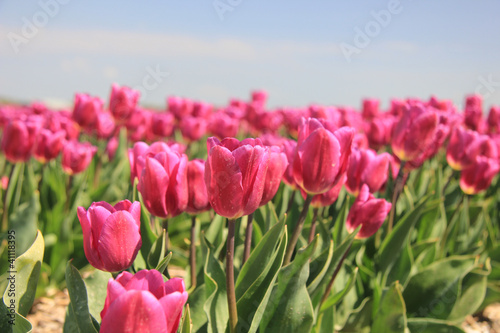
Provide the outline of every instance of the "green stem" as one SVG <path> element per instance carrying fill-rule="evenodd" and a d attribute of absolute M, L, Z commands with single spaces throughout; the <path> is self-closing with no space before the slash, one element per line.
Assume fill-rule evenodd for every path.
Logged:
<path fill-rule="evenodd" d="M 196 216 L 192 216 L 191 221 L 192 219 L 191 228 L 191 234 L 190 255 L 190 264 L 191 288 L 193 289 L 196 285 L 196 241 L 195 237 L 196 231 Z"/>
<path fill-rule="evenodd" d="M 237 311 L 235 290 L 234 281 L 234 262 L 233 264 L 234 252 L 235 226 L 236 220 L 228 220 L 228 234 L 227 238 L 226 255 L 226 282 L 227 296 L 229 315 L 229 327 L 231 333 L 235 333 L 238 321 L 238 316 Z"/>
<path fill-rule="evenodd" d="M 165 251 L 164 255 L 167 256 L 169 251 L 168 252 L 169 246 L 169 242 L 168 225 L 168 219 L 164 219 L 162 222 L 162 227 L 165 231 Z"/>
<path fill-rule="evenodd" d="M 319 306 L 320 306 L 321 309 L 321 306 L 327 299 L 332 289 L 335 280 L 342 266 L 342 265 L 350 250 L 352 245 L 352 243 L 351 243 L 344 253 L 331 278 L 324 293 Z"/>
<path fill-rule="evenodd" d="M 295 247 L 301 234 L 304 222 L 308 212 L 309 207 L 313 197 L 314 196 L 309 193 L 304 203 L 303 209 L 296 224 L 292 235 L 286 251 L 284 262 L 283 266 L 287 265 L 291 260 Z"/>
<path fill-rule="evenodd" d="M 251 249 L 253 227 L 253 225 L 252 220 L 253 222 L 253 213 L 250 213 L 247 217 L 247 223 L 245 235 L 244 252 L 243 260 L 242 265 L 247 261 L 250 255 Z"/>
<path fill-rule="evenodd" d="M 388 225 L 388 232 L 389 234 L 392 230 L 394 222 L 394 218 L 396 209 L 396 204 L 402 189 L 404 172 L 404 167 L 406 163 L 406 161 L 401 161 L 400 167 L 395 181 L 393 195 L 392 200 L 392 204 Z"/>
<path fill-rule="evenodd" d="M 313 240 L 315 235 L 316 223 L 317 218 L 318 214 L 318 208 L 314 208 L 313 211 L 313 217 L 311 223 L 310 231 L 308 239 L 308 243 L 310 244 Z"/>
<path fill-rule="evenodd" d="M 291 194 L 290 195 L 289 202 L 288 200 L 286 212 L 288 214 L 290 211 L 295 198 L 296 192 L 297 192 L 296 190 L 292 190 Z"/>
<path fill-rule="evenodd" d="M 17 168 L 17 164 L 13 164 L 11 168 L 9 176 L 9 181 L 7 187 L 7 188 L 4 193 L 3 204 L 2 224 L 2 228 L 0 233 L 3 234 L 7 232 L 8 226 L 8 213 L 9 207 L 8 207 L 10 203 L 8 199 L 10 193 L 12 192 L 13 176 L 15 168 Z"/>

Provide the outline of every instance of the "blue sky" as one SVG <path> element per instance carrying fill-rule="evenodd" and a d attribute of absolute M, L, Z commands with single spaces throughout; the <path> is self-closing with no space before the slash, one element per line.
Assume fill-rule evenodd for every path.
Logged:
<path fill-rule="evenodd" d="M 269 106 L 305 106 L 311 103 L 359 107 L 363 97 L 376 97 L 387 107 L 391 98 L 417 97 L 427 99 L 432 95 L 451 100 L 460 108 L 466 95 L 476 92 L 483 95 L 485 109 L 492 105 L 500 105 L 500 1 L 438 1 L 394 0 L 386 1 L 200 0 L 103 1 L 51 0 L 30 1 L 0 0 L 0 96 L 24 101 L 43 100 L 58 104 L 71 104 L 75 92 L 86 92 L 107 100 L 112 82 L 137 88 L 142 92 L 141 104 L 164 108 L 167 95 L 178 95 L 222 105 L 232 97 L 247 99 L 252 89 L 264 89 L 269 92 Z"/>

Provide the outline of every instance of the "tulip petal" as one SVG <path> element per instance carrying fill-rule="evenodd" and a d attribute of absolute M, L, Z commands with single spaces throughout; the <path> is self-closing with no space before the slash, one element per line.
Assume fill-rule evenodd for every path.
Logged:
<path fill-rule="evenodd" d="M 158 299 L 165 295 L 164 288 L 165 283 L 162 276 L 160 272 L 155 270 L 141 270 L 132 277 L 124 287 L 128 290 L 148 290 Z"/>
<path fill-rule="evenodd" d="M 123 285 L 117 280 L 113 280 L 111 277 L 108 282 L 107 288 L 107 292 L 104 307 L 100 314 L 101 318 L 102 319 L 105 315 L 110 305 L 121 295 L 127 291 Z"/>
<path fill-rule="evenodd" d="M 144 333 L 167 333 L 167 323 L 161 303 L 148 291 L 140 290 L 131 290 L 117 298 L 109 307 L 102 321 L 101 325 L 100 332 L 105 333 L 135 333 L 139 332 Z"/>
<path fill-rule="evenodd" d="M 103 226 L 99 240 L 99 251 L 102 262 L 107 271 L 114 272 L 128 268 L 132 263 L 142 243 L 140 235 L 139 228 L 130 213 L 126 211 L 118 211 L 109 216 L 104 226 Z"/>
<path fill-rule="evenodd" d="M 160 162 L 154 158 L 147 156 L 145 168 L 143 170 L 138 186 L 138 190 L 142 196 L 146 207 L 153 215 L 165 218 L 168 215 L 165 198 L 169 181 L 169 176 Z"/>
<path fill-rule="evenodd" d="M 183 292 L 175 292 L 168 294 L 160 299 L 159 298 L 159 302 L 163 308 L 165 316 L 167 323 L 167 333 L 173 333 L 177 332 L 182 313 L 183 307 L 187 300 L 188 296 L 187 292 Z"/>
<path fill-rule="evenodd" d="M 92 234 L 91 223 L 90 223 L 88 214 L 83 207 L 78 207 L 77 212 L 78 216 L 82 229 L 84 250 L 86 258 L 92 266 L 99 269 L 102 268 L 102 262 L 98 254 L 96 247 L 97 244 Z"/>
<path fill-rule="evenodd" d="M 213 208 L 220 215 L 229 218 L 236 218 L 241 216 L 243 211 L 242 202 L 243 198 L 242 175 L 241 171 L 233 155 L 228 149 L 221 146 L 214 146 L 209 152 L 205 170 L 205 181 L 207 185 L 207 191 L 209 194 L 209 200 Z"/>

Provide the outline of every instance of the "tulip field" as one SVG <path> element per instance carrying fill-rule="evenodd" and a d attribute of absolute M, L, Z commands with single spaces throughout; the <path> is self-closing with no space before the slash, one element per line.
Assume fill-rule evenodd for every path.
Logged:
<path fill-rule="evenodd" d="M 169 97 L 162 111 L 140 107 L 138 91 L 114 84 L 108 101 L 77 92 L 72 109 L 54 111 L 38 101 L 28 105 L 0 104 L 1 151 L 0 156 L 0 332 L 37 332 L 36 327 L 27 319 L 35 300 L 53 290 L 67 290 L 70 300 L 64 320 L 63 332 L 213 332 L 327 332 L 430 332 L 462 332 L 465 318 L 500 300 L 500 146 L 500 106 L 484 107 L 481 95 L 465 96 L 463 109 L 444 99 L 393 99 L 385 110 L 377 99 L 364 99 L 360 108 L 322 105 L 269 108 L 265 91 L 254 91 L 248 100 L 233 99 L 225 106 L 216 106 L 189 98 Z"/>

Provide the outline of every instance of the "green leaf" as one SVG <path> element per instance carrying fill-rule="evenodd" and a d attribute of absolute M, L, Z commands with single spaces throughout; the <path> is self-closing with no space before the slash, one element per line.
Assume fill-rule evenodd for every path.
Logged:
<path fill-rule="evenodd" d="M 70 299 L 69 307 L 76 320 L 77 325 L 81 332 L 90 333 L 94 332 L 97 333 L 98 331 L 94 325 L 94 321 L 89 311 L 87 292 L 85 284 L 78 270 L 69 261 L 66 270 L 66 282 Z"/>
<path fill-rule="evenodd" d="M 154 243 L 147 257 L 147 262 L 150 268 L 151 267 L 157 267 L 158 265 L 165 257 L 166 233 L 165 229 L 161 229 L 163 230 L 162 234 Z"/>
<path fill-rule="evenodd" d="M 206 332 L 207 317 L 203 309 L 204 304 L 206 301 L 206 295 L 205 284 L 197 285 L 195 290 L 189 294 L 188 302 L 192 310 L 191 315 L 192 325 L 192 332 Z"/>
<path fill-rule="evenodd" d="M 249 258 L 245 263 L 240 272 L 235 286 L 236 292 L 238 315 L 238 328 L 247 332 L 256 332 L 258 328 L 265 311 L 280 269 L 282 265 L 287 242 L 284 221 L 274 225 L 264 236 L 262 240 L 252 252 Z"/>
<path fill-rule="evenodd" d="M 14 301 L 16 308 L 16 312 L 23 316 L 27 315 L 32 305 L 35 298 L 37 284 L 39 278 L 44 251 L 44 238 L 39 230 L 35 239 L 35 240 L 29 249 L 15 260 L 13 264 L 8 270 L 6 274 L 1 277 L 2 280 L 9 280 L 9 284 L 3 296 L 5 304 L 10 304 L 12 299 Z M 11 289 L 10 286 L 13 282 L 16 287 Z"/>
<path fill-rule="evenodd" d="M 33 328 L 31 323 L 24 317 L 18 313 L 16 313 L 15 324 L 12 328 L 12 332 L 15 333 L 31 333 Z"/>
<path fill-rule="evenodd" d="M 150 221 L 150 217 L 145 207 L 142 202 L 142 196 L 140 196 L 141 206 L 141 219 L 140 230 L 142 242 L 141 249 L 140 249 L 142 256 L 146 259 L 146 263 L 149 264 L 149 267 L 155 267 L 157 262 L 155 263 L 151 263 L 149 260 L 149 256 L 152 250 L 152 249 L 158 238 L 152 230 Z M 134 185 L 134 191 L 137 191 L 137 187 Z"/>
<path fill-rule="evenodd" d="M 320 255 L 312 260 L 310 264 L 310 274 L 308 280 L 308 291 L 310 295 L 316 289 L 321 282 L 325 276 L 327 272 L 334 254 L 334 245 L 332 240 L 331 240 L 328 247 L 323 250 Z"/>
<path fill-rule="evenodd" d="M 33 243 L 37 235 L 37 229 L 38 215 L 40 211 L 39 193 L 36 190 L 32 195 L 30 200 L 19 205 L 9 219 L 9 229 L 16 231 L 16 257 L 17 257 L 26 251 Z"/>
<path fill-rule="evenodd" d="M 186 307 L 184 315 L 180 329 L 180 333 L 191 333 L 193 324 L 192 326 L 190 315 L 190 308 L 188 303 L 186 306 Z"/>
<path fill-rule="evenodd" d="M 278 282 L 272 293 L 271 301 L 269 302 L 264 315 L 260 324 L 261 331 L 265 331 L 274 332 L 278 331 L 293 332 L 309 332 L 312 326 L 314 317 L 312 304 L 307 291 L 306 284 L 309 273 L 309 261 L 315 250 L 318 240 L 318 235 L 305 249 L 300 249 L 291 263 L 281 269 L 278 276 Z"/>
<path fill-rule="evenodd" d="M 396 261 L 407 240 L 409 234 L 415 224 L 425 209 L 434 209 L 437 205 L 439 203 L 434 201 L 427 205 L 427 200 L 429 196 L 425 197 L 416 205 L 414 209 L 409 211 L 398 221 L 393 230 L 384 240 L 379 250 L 380 255 L 378 261 L 380 265 L 380 271 L 384 274 L 388 274 L 390 270 Z"/>
<path fill-rule="evenodd" d="M 408 312 L 408 317 L 427 317 L 441 319 L 447 319 L 451 312 L 458 298 L 460 291 L 462 278 L 469 272 L 476 267 L 475 259 L 469 255 L 465 257 L 452 257 L 433 263 L 411 277 L 403 293 Z"/>
<path fill-rule="evenodd" d="M 365 298 L 358 307 L 351 312 L 348 317 L 340 332 L 345 333 L 371 333 L 371 320 L 373 301 L 369 298 Z M 336 325 L 337 328 L 337 322 Z"/>
<path fill-rule="evenodd" d="M 172 257 L 172 252 L 169 252 L 168 255 L 159 262 L 157 267 L 155 269 L 159 271 L 159 272 L 163 274 L 163 273 L 167 267 Z"/>
<path fill-rule="evenodd" d="M 213 249 L 206 239 L 205 237 L 201 237 L 201 244 L 206 254 L 206 258 L 204 267 L 206 300 L 204 306 L 204 310 L 207 316 L 208 321 L 207 332 L 212 333 L 225 332 L 227 325 L 229 316 L 228 313 L 225 273 L 221 263 L 213 256 Z"/>
<path fill-rule="evenodd" d="M 398 282 L 394 282 L 383 295 L 379 305 L 378 306 L 378 310 L 374 318 L 374 321 L 372 327 L 372 332 L 405 333 L 406 327 L 407 325 L 405 304 L 401 293 L 402 287 Z"/>
<path fill-rule="evenodd" d="M 479 274 L 472 272 L 465 276 L 462 282 L 462 288 L 461 293 L 450 314 L 447 320 L 457 323 L 462 323 L 466 316 L 475 313 L 482 303 L 485 297 L 487 288 L 487 275 L 483 274 Z"/>
<path fill-rule="evenodd" d="M 408 321 L 408 327 L 410 332 L 427 333 L 465 333 L 461 328 L 452 325 L 448 322 L 431 318 L 409 318 Z"/>
<path fill-rule="evenodd" d="M 87 276 L 84 281 L 86 286 L 88 301 L 89 311 L 92 317 L 96 319 L 100 319 L 100 313 L 104 307 L 105 299 L 106 299 L 108 282 L 112 277 L 111 273 L 102 271 L 95 269 Z"/>
<path fill-rule="evenodd" d="M 325 302 L 321 305 L 320 312 L 324 311 L 329 308 L 341 301 L 346 294 L 350 291 L 355 284 L 358 271 L 358 267 L 356 267 L 352 273 L 348 274 L 348 280 L 343 289 L 327 298 Z"/>

